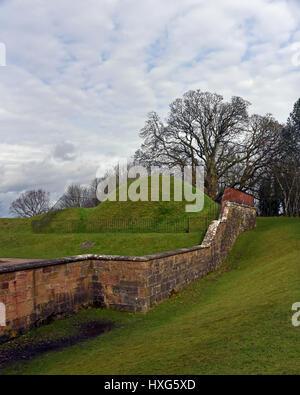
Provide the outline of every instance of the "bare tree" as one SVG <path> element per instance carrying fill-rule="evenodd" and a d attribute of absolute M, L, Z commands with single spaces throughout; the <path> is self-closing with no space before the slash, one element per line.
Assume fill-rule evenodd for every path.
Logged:
<path fill-rule="evenodd" d="M 206 192 L 212 199 L 217 199 L 222 195 L 224 186 L 232 186 L 245 191 L 253 186 L 263 169 L 275 146 L 274 142 L 281 127 L 270 115 L 263 116 L 255 115 L 249 117 L 248 110 L 250 103 L 239 97 L 233 97 L 230 102 L 224 102 L 221 95 L 196 90 L 187 92 L 182 99 L 176 99 L 170 106 L 170 112 L 165 125 L 155 112 L 150 113 L 145 125 L 140 134 L 144 141 L 140 148 L 135 155 L 135 161 L 148 166 L 184 166 L 189 165 L 193 167 L 203 165 L 205 169 L 205 186 Z"/>
<path fill-rule="evenodd" d="M 40 189 L 38 190 L 30 190 L 23 193 L 14 201 L 12 203 L 10 207 L 10 212 L 15 215 L 19 217 L 30 217 L 48 212 L 50 209 L 50 193 Z"/>
<path fill-rule="evenodd" d="M 300 216 L 300 99 L 296 104 L 298 105 L 298 109 L 295 104 L 294 112 L 298 110 L 298 118 L 297 123 L 292 123 L 292 117 L 295 113 L 292 113 L 285 128 L 282 131 L 279 150 L 278 154 L 272 158 L 270 168 L 270 173 L 274 176 L 281 191 L 282 195 L 284 214 L 290 216 Z"/>
<path fill-rule="evenodd" d="M 219 160 L 218 175 L 220 176 L 219 181 L 219 186 L 222 192 L 225 186 L 234 187 L 244 191 L 250 191 L 255 194 L 259 186 L 260 179 L 264 176 L 266 169 L 274 158 L 278 153 L 280 148 L 279 144 L 282 127 L 270 114 L 262 116 L 256 114 L 249 117 L 247 128 L 241 135 L 239 140 L 235 142 L 237 146 L 234 153 L 228 152 L 224 159 L 226 160 Z"/>
<path fill-rule="evenodd" d="M 293 110 L 290 115 L 285 126 L 281 131 L 278 147 L 278 152 L 272 157 L 268 168 L 269 178 L 273 177 L 275 180 L 281 195 L 283 214 L 290 216 L 300 216 L 300 99 L 298 99 L 294 106 Z"/>
<path fill-rule="evenodd" d="M 92 200 L 90 188 L 82 186 L 78 184 L 72 184 L 70 185 L 69 185 L 66 191 L 55 205 L 54 208 L 57 209 L 63 209 L 71 207 L 92 207 L 93 205 L 91 201 Z"/>
<path fill-rule="evenodd" d="M 299 168 L 299 162 L 297 166 L 295 161 L 290 161 L 286 162 L 273 163 L 273 167 L 272 169 L 282 193 L 283 197 L 284 207 L 284 211 L 285 215 L 292 216 L 299 215 L 300 190 L 299 179 L 300 175 Z"/>
<path fill-rule="evenodd" d="M 90 207 L 94 207 L 98 205 L 100 203 L 97 197 L 97 190 L 98 186 L 105 178 L 106 177 L 101 177 L 99 178 L 95 177 L 91 182 L 90 187 L 89 185 L 90 201 Z"/>

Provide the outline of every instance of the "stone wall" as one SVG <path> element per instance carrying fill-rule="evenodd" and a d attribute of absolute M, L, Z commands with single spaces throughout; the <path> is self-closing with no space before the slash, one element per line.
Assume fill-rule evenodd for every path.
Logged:
<path fill-rule="evenodd" d="M 223 213 L 225 206 L 226 202 L 229 201 L 238 203 L 254 207 L 254 196 L 244 192 L 242 192 L 233 188 L 229 187 L 227 187 L 224 192 L 222 199 L 222 203 L 221 212 Z"/>
<path fill-rule="evenodd" d="M 254 227 L 256 220 L 256 211 L 253 207 L 227 202 L 221 219 L 212 222 L 202 244 L 194 247 L 140 257 L 86 255 L 39 262 L 34 262 L 0 267 L 0 301 L 6 306 L 6 326 L 0 327 L 0 343 L 8 338 L 55 319 L 69 315 L 88 305 L 94 305 L 123 311 L 138 312 L 146 312 L 152 307 L 161 301 L 169 297 L 173 290 L 179 290 L 194 281 L 201 278 L 222 264 L 239 234 Z"/>

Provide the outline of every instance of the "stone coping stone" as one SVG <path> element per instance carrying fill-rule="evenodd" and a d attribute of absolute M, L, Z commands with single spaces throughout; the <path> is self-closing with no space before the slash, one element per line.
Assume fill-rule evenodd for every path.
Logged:
<path fill-rule="evenodd" d="M 50 266 L 53 266 L 81 261 L 117 261 L 140 262 L 145 262 L 157 259 L 176 255 L 201 249 L 206 247 L 200 245 L 186 248 L 148 255 L 142 256 L 131 256 L 109 255 L 96 255 L 92 254 L 80 255 L 58 258 L 49 260 L 33 261 L 29 261 L 24 263 L 5 265 L 0 265 L 0 274 L 5 273 L 27 270 L 42 268 Z"/>

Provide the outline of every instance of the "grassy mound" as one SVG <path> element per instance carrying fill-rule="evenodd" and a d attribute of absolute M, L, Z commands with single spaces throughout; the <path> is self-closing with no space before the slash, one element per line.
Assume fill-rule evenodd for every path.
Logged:
<path fill-rule="evenodd" d="M 116 190 L 116 201 L 108 200 L 104 201 L 95 208 L 88 209 L 80 208 L 71 208 L 60 211 L 52 212 L 45 215 L 38 219 L 34 230 L 38 232 L 58 233 L 111 232 L 145 232 L 149 233 L 153 232 L 170 233 L 197 231 L 205 231 L 207 226 L 218 215 L 218 205 L 203 193 L 203 209 L 199 212 L 186 212 L 186 205 L 195 203 L 184 200 L 176 202 L 175 185 L 181 189 L 184 198 L 184 184 L 180 181 L 170 177 L 170 192 L 169 201 L 164 201 L 162 194 L 162 177 L 155 176 L 142 179 L 148 183 L 148 192 L 147 201 L 134 201 L 130 200 L 124 201 L 120 201 L 120 195 L 125 189 L 126 195 L 134 186 L 134 181 L 129 182 Z M 156 177 L 158 189 L 157 201 L 151 201 L 151 184 Z M 195 187 L 193 191 L 195 194 Z"/>
<path fill-rule="evenodd" d="M 143 218 L 147 219 L 154 218 L 180 218 L 192 215 L 198 215 L 207 209 L 211 205 L 215 204 L 208 196 L 204 194 L 204 203 L 203 210 L 200 212 L 190 213 L 186 212 L 186 205 L 191 203 L 184 199 L 184 193 L 182 193 L 183 199 L 182 201 L 175 201 L 174 194 L 174 187 L 175 181 L 173 177 L 170 177 L 170 201 L 163 201 L 162 192 L 162 177 L 159 178 L 159 186 L 158 201 L 151 201 L 151 183 L 153 178 L 157 180 L 157 176 L 147 177 L 148 191 L 148 201 L 119 201 L 120 194 L 125 188 L 128 192 L 133 185 L 134 181 L 129 182 L 129 183 L 118 188 L 116 192 L 116 201 L 107 200 L 103 202 L 94 210 L 89 219 L 92 220 L 96 218 L 120 218 L 124 219 L 131 218 Z M 180 180 L 176 180 L 181 184 L 182 192 L 184 184 Z M 197 189 L 193 188 L 193 192 L 195 193 Z"/>
<path fill-rule="evenodd" d="M 240 236 L 224 265 L 217 271 L 196 282 L 167 300 L 145 315 L 125 313 L 98 309 L 84 310 L 70 318 L 40 328 L 20 338 L 0 347 L 0 354 L 6 347 L 19 349 L 27 344 L 65 339 L 65 345 L 81 324 L 98 320 L 106 320 L 115 323 L 115 329 L 103 335 L 58 351 L 54 351 L 43 354 L 29 361 L 23 361 L 4 369 L 1 373 L 14 374 L 212 374 L 299 374 L 299 329 L 291 325 L 291 305 L 300 300 L 299 256 L 300 252 L 300 220 L 285 218 L 258 218 L 256 228 Z"/>
<path fill-rule="evenodd" d="M 185 210 L 185 202 L 175 202 L 171 191 L 171 202 L 104 202 L 94 208 L 70 208 L 27 219 L 0 219 L 0 257 L 31 258 L 55 258 L 85 253 L 123 255 L 142 255 L 182 248 L 200 244 L 203 239 L 207 226 L 215 216 L 219 206 L 204 195 L 204 211 L 188 216 Z M 85 250 L 80 246 L 87 240 L 95 244 L 91 247 Z M 42 232 L 32 232 L 37 223 L 43 227 Z M 130 225 L 123 231 L 128 219 Z M 103 221 L 112 227 L 107 226 L 103 229 Z"/>

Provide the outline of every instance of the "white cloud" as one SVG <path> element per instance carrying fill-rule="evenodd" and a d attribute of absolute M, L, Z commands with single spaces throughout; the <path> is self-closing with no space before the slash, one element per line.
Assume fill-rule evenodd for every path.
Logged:
<path fill-rule="evenodd" d="M 293 49 L 300 40 L 300 8 L 298 0 L 217 0 L 210 2 L 199 0 L 93 0 L 33 1 L 9 0 L 0 3 L 0 41 L 7 45 L 7 67 L 0 67 L 0 132 L 1 142 L 0 167 L 1 171 L 0 200 L 5 200 L 5 204 L 24 189 L 42 186 L 55 196 L 62 192 L 68 182 L 84 182 L 94 176 L 99 163 L 102 167 L 121 156 L 132 155 L 140 143 L 138 133 L 149 111 L 156 110 L 164 117 L 167 113 L 169 103 L 189 89 L 200 89 L 219 92 L 228 98 L 233 95 L 241 95 L 252 103 L 251 111 L 262 113 L 272 112 L 281 122 L 285 121 L 299 95 L 300 69 L 292 61 Z"/>

